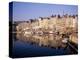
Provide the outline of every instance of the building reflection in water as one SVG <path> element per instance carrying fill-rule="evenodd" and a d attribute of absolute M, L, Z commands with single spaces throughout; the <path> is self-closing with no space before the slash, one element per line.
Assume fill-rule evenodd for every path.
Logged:
<path fill-rule="evenodd" d="M 41 47 L 55 48 L 57 49 L 58 48 L 66 48 L 67 46 L 67 44 L 62 43 L 62 39 L 64 39 L 60 36 L 62 35 L 51 34 L 37 35 L 36 34 L 34 35 L 29 34 L 25 36 L 23 34 L 17 33 L 16 36 L 17 39 L 27 43 L 34 44 Z"/>

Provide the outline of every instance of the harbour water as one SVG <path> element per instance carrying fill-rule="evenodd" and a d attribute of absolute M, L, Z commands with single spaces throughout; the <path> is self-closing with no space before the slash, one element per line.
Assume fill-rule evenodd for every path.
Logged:
<path fill-rule="evenodd" d="M 13 52 L 13 57 L 17 58 L 24 57 L 30 57 L 45 56 L 51 56 L 62 55 L 66 55 L 77 54 L 78 52 L 68 44 L 67 43 L 63 43 L 62 41 L 63 37 L 62 39 L 60 35 L 51 34 L 37 35 L 38 34 L 34 35 L 28 35 L 30 34 L 26 35 L 22 34 L 23 33 L 19 33 L 15 34 L 14 32 L 13 36 L 14 40 L 13 38 L 13 47 L 12 51 L 13 49 L 12 54 Z M 73 47 L 77 46 L 78 45 L 71 43 L 73 42 L 69 42 Z"/>

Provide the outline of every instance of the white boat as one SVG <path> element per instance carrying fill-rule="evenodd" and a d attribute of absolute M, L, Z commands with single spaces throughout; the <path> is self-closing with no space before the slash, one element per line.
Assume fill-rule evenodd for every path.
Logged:
<path fill-rule="evenodd" d="M 54 31 L 49 31 L 50 34 L 54 33 L 52 32 Z"/>
<path fill-rule="evenodd" d="M 62 41 L 62 43 L 68 43 L 68 38 L 64 38 Z"/>
<path fill-rule="evenodd" d="M 32 34 L 32 32 L 26 31 L 24 32 L 24 36 L 29 35 L 27 34 Z"/>

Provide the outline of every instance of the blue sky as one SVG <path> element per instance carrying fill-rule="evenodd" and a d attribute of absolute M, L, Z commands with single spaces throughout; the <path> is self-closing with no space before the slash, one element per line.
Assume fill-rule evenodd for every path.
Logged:
<path fill-rule="evenodd" d="M 36 3 L 22 2 L 13 2 L 13 21 L 26 21 L 30 19 L 36 19 L 34 18 L 45 17 L 53 15 L 51 14 L 55 15 L 59 15 L 57 14 L 63 15 L 63 10 L 64 12 L 64 14 L 70 14 L 68 15 L 78 14 L 78 7 L 75 5 L 62 5 L 50 4 Z"/>

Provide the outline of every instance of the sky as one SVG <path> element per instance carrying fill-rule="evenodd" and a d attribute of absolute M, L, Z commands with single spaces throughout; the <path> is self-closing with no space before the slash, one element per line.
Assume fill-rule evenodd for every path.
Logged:
<path fill-rule="evenodd" d="M 29 19 L 33 19 L 41 17 L 47 17 L 53 15 L 51 14 L 56 15 L 60 14 L 62 16 L 64 14 L 74 15 L 73 14 L 75 15 L 78 14 L 78 6 L 76 5 L 65 5 L 53 4 L 49 4 L 37 3 L 23 2 L 13 2 L 13 21 L 28 21 Z M 64 12 L 65 13 L 63 13 L 63 12 Z"/>

